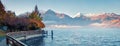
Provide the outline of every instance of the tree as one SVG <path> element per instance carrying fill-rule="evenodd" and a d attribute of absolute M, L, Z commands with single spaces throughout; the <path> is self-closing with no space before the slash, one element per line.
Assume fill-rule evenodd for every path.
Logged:
<path fill-rule="evenodd" d="M 5 8 L 0 0 L 0 16 L 4 16 L 6 13 Z"/>
<path fill-rule="evenodd" d="M 6 13 L 5 8 L 0 0 L 0 25 L 3 25 L 3 22 L 5 18 Z"/>
<path fill-rule="evenodd" d="M 10 11 L 8 11 L 6 12 L 4 7 L 2 3 L 1 2 L 0 0 L 0 27 L 4 28 L 2 27 L 7 26 L 7 30 L 11 31 L 9 32 L 19 30 L 19 31 L 22 30 L 22 31 L 26 30 L 24 31 L 29 30 L 33 30 L 34 29 L 35 30 L 40 28 L 44 28 L 45 27 L 44 23 L 41 22 L 42 18 L 39 16 L 41 15 L 38 10 L 37 6 L 36 6 L 34 11 L 29 15 L 29 19 L 27 16 L 27 18 L 23 17 L 17 17 L 14 12 Z"/>
<path fill-rule="evenodd" d="M 7 11 L 6 16 L 10 18 L 16 17 L 15 13 L 11 11 Z"/>
<path fill-rule="evenodd" d="M 36 4 L 35 9 L 29 16 L 30 20 L 30 23 L 28 27 L 30 28 L 28 29 L 34 30 L 32 29 L 37 29 L 44 28 L 45 27 L 44 23 L 41 22 L 42 20 L 41 14 L 40 14 L 38 9 Z"/>
<path fill-rule="evenodd" d="M 40 14 L 38 9 L 37 6 L 36 4 L 35 9 L 29 16 L 29 18 L 34 19 L 41 21 L 42 19 L 41 15 L 40 17 L 41 14 Z"/>

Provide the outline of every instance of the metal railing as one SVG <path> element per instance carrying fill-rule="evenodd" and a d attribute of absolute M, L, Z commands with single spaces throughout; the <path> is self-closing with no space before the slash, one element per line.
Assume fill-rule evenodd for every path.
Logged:
<path fill-rule="evenodd" d="M 17 40 L 14 38 L 10 36 L 6 35 L 6 42 L 8 46 L 27 46 L 27 45 L 18 40 Z"/>
<path fill-rule="evenodd" d="M 10 32 L 6 34 L 6 42 L 8 46 L 28 46 L 19 40 L 16 39 L 22 37 L 26 36 L 38 34 L 42 34 L 42 36 L 46 36 L 44 34 L 48 33 L 47 32 L 43 30 L 44 31 L 24 31 L 14 32 Z"/>

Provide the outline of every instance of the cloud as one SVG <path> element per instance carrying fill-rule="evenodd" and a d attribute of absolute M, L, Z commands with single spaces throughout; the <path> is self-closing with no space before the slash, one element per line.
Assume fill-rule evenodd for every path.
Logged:
<path fill-rule="evenodd" d="M 88 17 L 94 16 L 98 16 L 105 13 L 87 13 L 89 14 L 84 14 Z"/>
<path fill-rule="evenodd" d="M 42 21 L 45 23 L 56 23 L 56 21 Z"/>
<path fill-rule="evenodd" d="M 109 24 L 101 23 L 93 23 L 91 24 L 90 25 L 90 26 L 94 26 L 103 27 Z"/>
<path fill-rule="evenodd" d="M 81 28 L 81 26 L 77 26 L 65 25 L 50 25 L 47 27 L 52 28 Z"/>

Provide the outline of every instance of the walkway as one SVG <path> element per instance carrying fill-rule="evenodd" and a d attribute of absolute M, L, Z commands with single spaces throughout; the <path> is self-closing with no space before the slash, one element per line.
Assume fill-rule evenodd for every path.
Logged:
<path fill-rule="evenodd" d="M 42 36 L 42 31 L 38 31 L 40 30 L 36 31 L 23 31 L 15 32 L 11 32 L 6 34 L 6 37 L 7 41 L 6 39 L 7 44 L 13 45 L 16 44 L 14 45 L 19 44 L 16 46 L 22 46 L 20 45 L 25 46 L 27 46 L 25 44 L 20 41 L 21 40 L 28 39 L 34 37 Z M 12 43 L 11 44 L 11 42 L 12 42 Z"/>

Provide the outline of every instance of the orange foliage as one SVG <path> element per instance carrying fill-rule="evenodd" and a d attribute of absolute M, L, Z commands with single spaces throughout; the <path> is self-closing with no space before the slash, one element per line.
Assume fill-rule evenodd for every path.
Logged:
<path fill-rule="evenodd" d="M 36 23 L 37 25 L 37 27 L 44 28 L 45 27 L 44 23 L 38 20 L 32 19 L 30 19 L 30 23 Z"/>
<path fill-rule="evenodd" d="M 44 28 L 45 26 L 43 22 L 41 22 L 41 18 L 38 16 L 40 15 L 38 10 L 37 7 L 37 5 L 34 12 L 32 13 L 31 14 L 30 18 L 18 17 L 16 17 L 14 12 L 8 11 L 6 12 L 4 7 L 2 3 L 1 2 L 0 0 L 0 26 L 7 26 L 9 30 L 16 30 L 14 29 L 21 30 L 30 30 L 30 28 L 36 29 L 40 28 Z"/>

